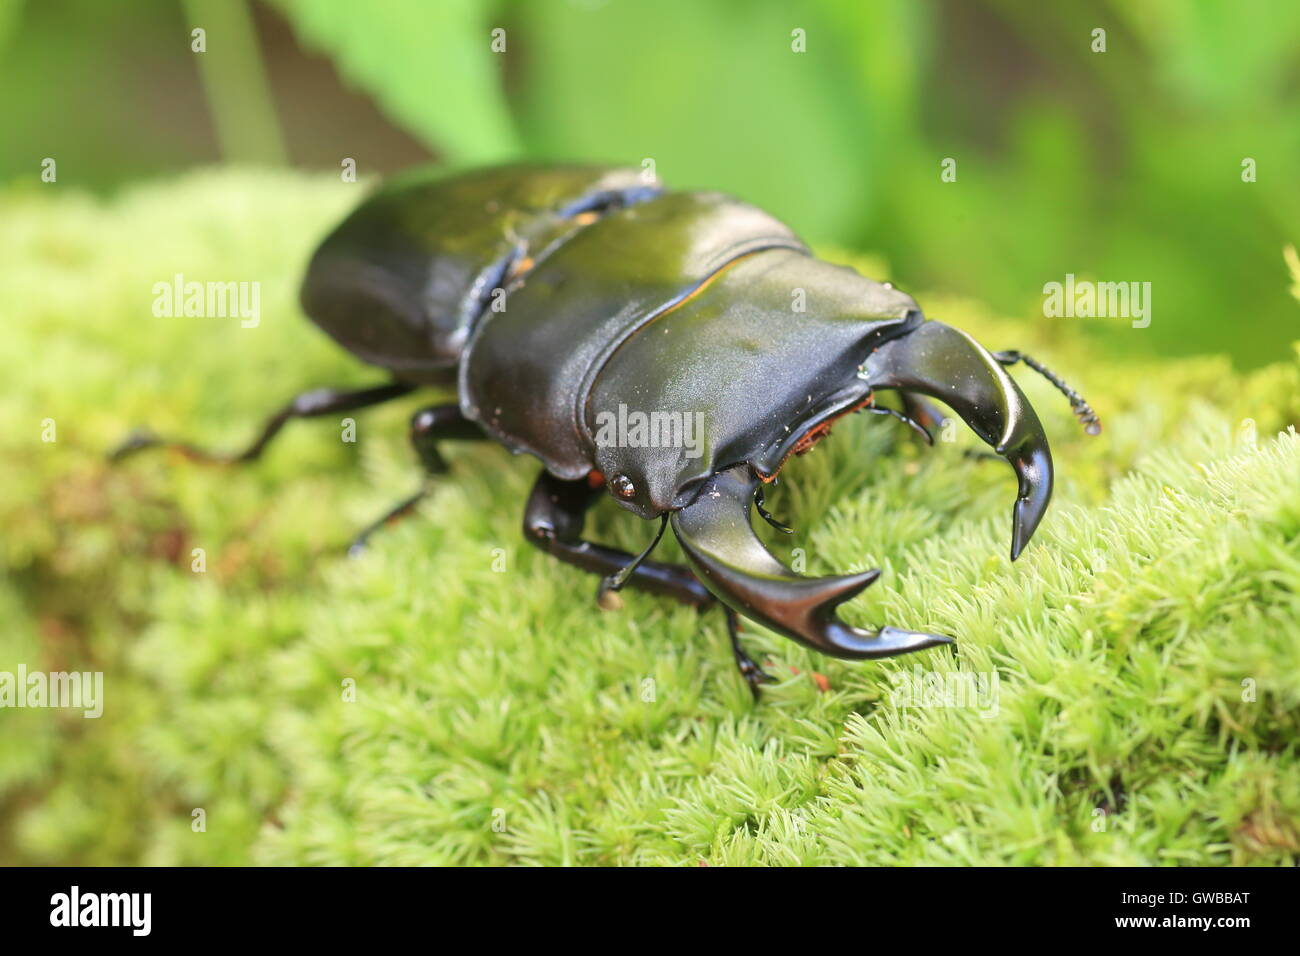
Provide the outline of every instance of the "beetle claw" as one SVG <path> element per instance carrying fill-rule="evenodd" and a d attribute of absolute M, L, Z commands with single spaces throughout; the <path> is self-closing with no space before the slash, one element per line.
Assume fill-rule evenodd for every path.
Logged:
<path fill-rule="evenodd" d="M 761 700 L 761 689 L 763 684 L 774 684 L 779 682 L 777 678 L 765 672 L 751 661 L 747 663 L 738 663 L 738 669 L 750 690 L 752 697 L 756 702 Z"/>
<path fill-rule="evenodd" d="M 801 576 L 777 560 L 757 538 L 750 523 L 750 507 L 758 480 L 747 465 L 739 465 L 712 477 L 693 504 L 673 514 L 671 523 L 682 547 L 703 584 L 733 610 L 814 649 L 836 657 L 859 659 L 888 657 L 953 642 L 950 637 L 887 627 L 872 631 L 847 624 L 836 615 L 838 607 L 870 586 L 880 575 L 879 568 L 845 575 L 811 578 Z"/>

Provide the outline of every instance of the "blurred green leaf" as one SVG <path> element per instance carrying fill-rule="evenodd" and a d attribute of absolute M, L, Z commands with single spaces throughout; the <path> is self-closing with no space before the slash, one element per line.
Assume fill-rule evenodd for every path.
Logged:
<path fill-rule="evenodd" d="M 0 50 L 6 46 L 18 23 L 24 0 L 0 0 Z"/>
<path fill-rule="evenodd" d="M 594 160 L 638 165 L 651 158 L 663 179 L 675 187 L 719 188 L 765 206 L 810 240 L 843 240 L 855 234 L 872 214 L 890 144 L 880 132 L 878 105 L 865 95 L 854 49 L 845 43 L 840 23 L 820 3 L 795 7 L 771 2 L 664 0 L 657 2 L 572 3 L 545 0 L 515 7 L 523 28 L 526 79 L 516 95 L 529 151 L 544 158 Z M 801 31 L 806 52 L 795 52 L 796 30 Z"/>
<path fill-rule="evenodd" d="M 203 28 L 213 36 L 212 47 L 196 58 L 223 157 L 234 162 L 281 164 L 285 161 L 286 151 L 274 108 L 251 14 L 246 0 L 183 0 L 190 26 Z"/>
<path fill-rule="evenodd" d="M 1174 90 L 1207 108 L 1233 108 L 1260 101 L 1260 94 L 1284 87 L 1292 82 L 1296 60 L 1296 36 L 1300 26 L 1300 5 L 1272 0 L 1238 0 L 1230 5 L 1208 0 L 1155 0 L 1140 4 L 1112 2 L 1113 9 L 1142 37 L 1160 79 Z"/>
<path fill-rule="evenodd" d="M 1136 334 L 1121 323 L 1093 322 L 1086 331 L 1122 353 L 1228 352 L 1244 366 L 1274 360 L 1294 335 L 1295 307 L 1277 251 L 1300 240 L 1300 89 L 1293 38 L 1300 27 L 1300 6 L 1291 0 L 1162 0 L 1037 5 L 1014 0 L 807 0 L 799 5 L 768 0 L 391 0 L 369 6 L 341 0 L 247 0 L 272 95 L 256 92 L 247 71 L 253 43 L 233 44 L 220 16 L 203 16 L 224 39 L 197 60 L 191 51 L 186 9 L 225 9 L 229 0 L 0 2 L 0 110 L 8 134 L 0 146 L 0 180 L 38 181 L 44 159 L 58 159 L 59 183 L 103 189 L 204 164 L 272 156 L 271 101 L 295 164 L 334 169 L 342 156 L 364 157 L 366 171 L 393 171 L 435 153 L 459 166 L 510 159 L 639 163 L 649 158 L 672 187 L 722 189 L 769 209 L 811 242 L 876 253 L 886 276 L 927 300 L 937 291 L 969 296 L 1031 324 L 1042 322 L 1041 287 L 1069 272 L 1111 281 L 1150 281 L 1158 301 L 1152 328 Z M 942 183 L 939 163 L 949 156 L 958 162 L 959 178 Z M 507 31 L 505 53 L 491 53 L 492 29 Z M 1107 30 L 1106 51 L 1093 51 L 1092 30 Z M 795 30 L 803 31 L 806 52 L 792 50 Z"/>
<path fill-rule="evenodd" d="M 345 0 L 275 0 L 304 43 L 328 53 L 344 78 L 372 95 L 389 116 L 454 163 L 479 163 L 504 159 L 517 152 L 517 141 L 501 88 L 498 57 L 490 48 L 492 28 L 488 6 L 475 0 L 439 0 L 435 3 L 392 0 L 379 4 L 360 4 Z"/>

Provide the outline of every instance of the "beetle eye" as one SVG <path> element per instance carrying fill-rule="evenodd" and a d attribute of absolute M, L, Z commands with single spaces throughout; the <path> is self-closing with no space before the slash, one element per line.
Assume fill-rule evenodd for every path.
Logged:
<path fill-rule="evenodd" d="M 610 480 L 610 488 L 614 495 L 625 500 L 633 498 L 637 492 L 633 482 L 625 475 L 619 474 L 614 476 Z"/>

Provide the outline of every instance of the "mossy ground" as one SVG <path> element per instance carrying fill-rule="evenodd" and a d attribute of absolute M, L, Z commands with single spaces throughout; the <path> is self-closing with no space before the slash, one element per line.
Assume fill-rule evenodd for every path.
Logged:
<path fill-rule="evenodd" d="M 629 592 L 619 614 L 594 607 L 594 581 L 527 548 L 519 533 L 521 507 L 538 466 L 491 445 L 447 447 L 453 470 L 414 518 L 382 534 L 362 560 L 342 557 L 349 534 L 416 485 L 404 420 L 428 395 L 357 414 L 357 442 L 343 443 L 337 420 L 292 424 L 261 462 L 239 469 L 201 467 L 163 454 L 109 468 L 103 452 L 135 424 L 226 448 L 247 440 L 270 409 L 309 386 L 373 383 L 377 378 L 304 322 L 295 303 L 300 269 L 314 241 L 359 198 L 359 187 L 283 174 L 203 173 L 99 203 L 61 185 L 0 193 L 0 299 L 6 307 L 0 423 L 2 553 L 0 669 L 103 670 L 106 713 L 97 721 L 63 710 L 0 711 L 0 861 L 157 864 L 726 863 L 1290 864 L 1300 860 L 1300 439 L 1300 363 L 1284 343 L 1274 366 L 1243 376 L 1216 358 L 1162 364 L 1095 354 L 1073 325 L 1001 321 L 970 303 L 920 295 L 929 313 L 965 327 L 990 346 L 1034 351 L 1092 399 L 1108 426 L 1102 438 L 1086 438 L 1046 382 L 1017 371 L 1052 436 L 1059 478 L 1053 509 L 1017 565 L 1006 559 L 1014 481 L 1004 466 L 962 456 L 974 439 L 923 449 L 888 419 L 858 415 L 792 467 L 770 506 L 797 529 L 773 548 L 802 548 L 810 574 L 880 565 L 885 575 L 845 616 L 958 635 L 961 653 L 935 652 L 870 665 L 833 661 L 751 627 L 745 639 L 780 681 L 756 707 L 732 667 L 722 620 Z M 262 323 L 246 330 L 234 319 L 155 318 L 151 287 L 179 273 L 196 280 L 260 280 Z M 913 672 L 998 675 L 996 708 L 898 706 L 894 679 Z M 594 537 L 636 550 L 651 527 L 606 506 L 589 523 Z M 205 549 L 207 572 L 192 572 L 192 549 Z M 41 441 L 44 419 L 55 421 L 57 441 Z M 193 831 L 193 809 L 205 810 L 206 831 Z"/>

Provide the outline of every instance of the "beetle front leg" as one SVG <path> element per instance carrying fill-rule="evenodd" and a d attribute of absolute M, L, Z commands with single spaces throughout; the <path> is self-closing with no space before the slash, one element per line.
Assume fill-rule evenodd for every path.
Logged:
<path fill-rule="evenodd" d="M 588 542 L 581 538 L 586 510 L 604 494 L 583 480 L 563 481 L 543 471 L 534 487 L 525 510 L 524 534 L 531 543 L 560 560 L 608 579 L 624 570 L 636 558 L 629 553 Z M 641 560 L 626 578 L 626 583 L 639 589 L 671 598 L 704 611 L 718 602 L 699 581 L 690 568 L 683 565 Z M 775 681 L 746 652 L 740 642 L 738 615 L 724 606 L 730 643 L 738 670 L 757 700 L 761 684 Z"/>
<path fill-rule="evenodd" d="M 748 685 L 755 700 L 759 700 L 761 684 L 766 683 L 775 683 L 777 679 L 763 671 L 756 661 L 751 658 L 744 648 L 739 638 L 740 626 L 739 616 L 732 608 L 724 606 L 730 643 L 737 668 Z"/>
<path fill-rule="evenodd" d="M 299 418 L 310 418 L 368 407 L 403 396 L 414 390 L 416 386 L 395 382 L 385 385 L 349 391 L 326 388 L 316 389 L 300 394 L 266 421 L 258 438 L 242 452 L 220 453 L 199 448 L 186 442 L 165 439 L 146 431 L 136 431 L 110 453 L 110 460 L 118 461 L 148 448 L 173 448 L 192 460 L 226 464 L 249 462 L 257 458 L 288 421 Z"/>
<path fill-rule="evenodd" d="M 523 530 L 526 538 L 537 547 L 564 562 L 607 578 L 618 574 L 634 560 L 634 556 L 626 552 L 586 541 L 581 538 L 586 512 L 604 494 L 584 480 L 564 481 L 543 471 L 534 486 L 526 506 Z M 682 565 L 642 560 L 627 578 L 627 584 L 699 608 L 710 607 L 715 598 L 696 578 L 690 569 Z"/>
<path fill-rule="evenodd" d="M 416 412 L 410 420 L 410 441 L 418 456 L 424 473 L 421 486 L 416 493 L 400 502 L 356 536 L 348 549 L 349 557 L 355 557 L 364 551 L 369 538 L 380 528 L 391 525 L 413 513 L 418 503 L 432 491 L 432 478 L 446 471 L 447 467 L 436 447 L 438 440 L 481 440 L 487 437 L 476 424 L 465 418 L 456 404 L 450 403 L 427 407 Z"/>

